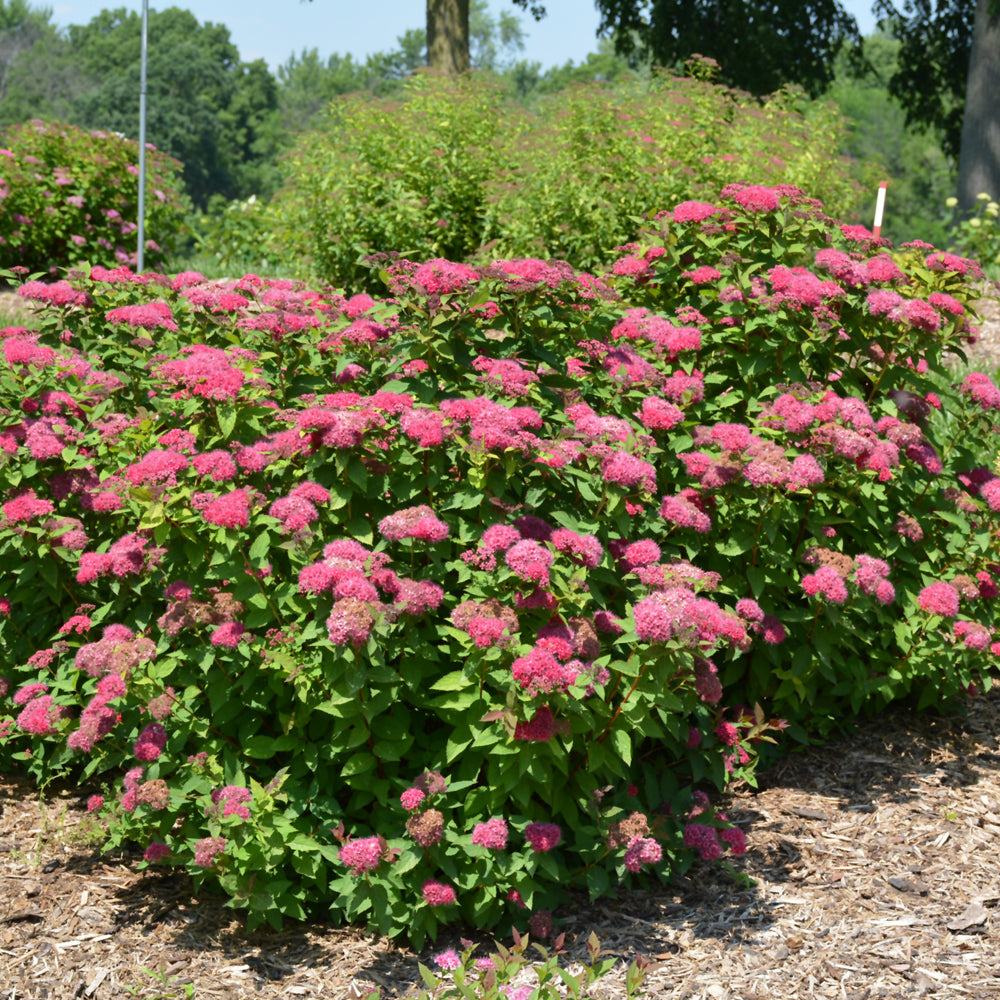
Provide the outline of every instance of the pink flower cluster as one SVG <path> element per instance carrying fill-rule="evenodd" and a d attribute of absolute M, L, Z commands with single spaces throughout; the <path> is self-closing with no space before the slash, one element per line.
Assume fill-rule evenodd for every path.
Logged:
<path fill-rule="evenodd" d="M 806 575 L 802 578 L 801 583 L 804 592 L 810 596 L 817 596 L 836 604 L 843 604 L 847 599 L 848 595 L 846 587 L 842 578 L 832 566 L 820 566 L 815 573 Z"/>
<path fill-rule="evenodd" d="M 529 823 L 524 831 L 525 837 L 534 853 L 543 853 L 553 850 L 560 842 L 562 838 L 562 830 L 557 824 L 540 822 Z"/>
<path fill-rule="evenodd" d="M 508 828 L 506 822 L 501 818 L 494 817 L 487 821 L 476 825 L 472 835 L 472 843 L 493 850 L 502 850 L 506 847 L 508 835 Z"/>
<path fill-rule="evenodd" d="M 433 544 L 444 540 L 449 534 L 449 527 L 437 517 L 428 505 L 421 505 L 400 510 L 382 519 L 379 523 L 378 528 L 383 537 L 390 541 L 397 541 L 409 538 Z"/>
<path fill-rule="evenodd" d="M 955 617 L 959 611 L 959 592 L 950 584 L 943 581 L 937 581 L 922 589 L 918 597 L 918 601 L 921 609 L 929 613 L 946 617 Z"/>
<path fill-rule="evenodd" d="M 624 857 L 624 863 L 627 870 L 633 872 L 639 872 L 643 866 L 655 864 L 662 860 L 662 847 L 655 839 L 650 837 L 634 836 L 628 843 Z"/>

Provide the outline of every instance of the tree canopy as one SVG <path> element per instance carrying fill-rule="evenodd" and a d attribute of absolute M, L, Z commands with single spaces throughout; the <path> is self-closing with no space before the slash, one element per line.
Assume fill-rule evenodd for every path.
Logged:
<path fill-rule="evenodd" d="M 628 56 L 640 55 L 664 66 L 680 66 L 693 52 L 717 60 L 721 67 L 721 79 L 728 84 L 758 95 L 775 91 L 787 82 L 796 82 L 814 97 L 825 89 L 833 79 L 835 58 L 845 42 L 861 42 L 856 20 L 848 14 L 837 0 L 643 0 L 596 0 L 601 14 L 599 33 L 613 36 L 619 51 Z"/>

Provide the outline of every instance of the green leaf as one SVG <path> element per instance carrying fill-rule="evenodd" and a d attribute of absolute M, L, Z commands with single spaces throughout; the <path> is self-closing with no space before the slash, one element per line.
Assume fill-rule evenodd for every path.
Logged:
<path fill-rule="evenodd" d="M 430 689 L 437 691 L 457 691 L 472 686 L 474 682 L 467 677 L 463 671 L 459 670 L 448 673 L 432 684 Z"/>
<path fill-rule="evenodd" d="M 626 766 L 630 766 L 632 759 L 632 743 L 629 734 L 621 728 L 613 728 L 610 733 L 611 750 L 623 761 Z"/>

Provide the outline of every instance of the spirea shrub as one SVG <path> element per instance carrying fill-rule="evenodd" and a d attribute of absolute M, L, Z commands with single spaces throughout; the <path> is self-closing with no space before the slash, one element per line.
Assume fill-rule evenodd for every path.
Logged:
<path fill-rule="evenodd" d="M 84 131 L 72 125 L 35 120 L 5 129 L 0 140 L 0 200 L 0 268 L 23 267 L 30 272 L 54 273 L 79 261 L 115 261 L 135 266 L 137 252 L 138 144 L 114 133 Z M 147 178 L 144 264 L 152 268 L 161 262 L 180 226 L 183 210 L 179 188 L 179 163 L 149 146 L 147 153 Z"/>
<path fill-rule="evenodd" d="M 927 705 L 988 684 L 997 654 L 995 545 L 1000 479 L 991 469 L 1000 389 L 982 372 L 951 385 L 944 359 L 973 337 L 969 261 L 918 243 L 894 249 L 859 227 L 837 225 L 796 188 L 731 185 L 709 200 L 678 203 L 595 274 L 539 259 L 500 259 L 488 266 L 387 256 L 374 260 L 389 296 L 347 295 L 249 274 L 225 287 L 188 272 L 169 279 L 95 267 L 52 285 L 24 284 L 20 292 L 52 306 L 39 332 L 2 330 L 2 528 L 3 750 L 42 780 L 63 772 L 106 783 L 99 810 L 114 843 L 136 842 L 150 864 L 179 867 L 220 888 L 256 922 L 319 913 L 421 941 L 447 922 L 548 931 L 569 891 L 599 896 L 745 851 L 746 835 L 715 812 L 710 793 L 753 773 L 762 742 L 788 723 L 805 740 L 903 696 Z"/>
<path fill-rule="evenodd" d="M 387 102 L 356 95 L 337 99 L 327 110 L 325 127 L 302 138 L 285 163 L 289 184 L 267 209 L 286 254 L 307 259 L 318 278 L 354 290 L 370 277 L 361 260 L 367 252 L 391 248 L 421 260 L 442 257 L 459 260 L 525 256 L 566 259 L 585 269 L 601 267 L 609 248 L 631 239 L 650 206 L 672 205 L 686 197 L 710 197 L 731 180 L 797 184 L 823 200 L 834 214 L 849 214 L 859 199 L 858 167 L 839 155 L 847 126 L 833 105 L 806 102 L 800 92 L 785 90 L 763 101 L 706 81 L 661 74 L 627 84 L 578 86 L 526 110 L 507 98 L 495 82 L 480 78 L 440 78 L 421 72 L 406 82 L 401 102 Z"/>

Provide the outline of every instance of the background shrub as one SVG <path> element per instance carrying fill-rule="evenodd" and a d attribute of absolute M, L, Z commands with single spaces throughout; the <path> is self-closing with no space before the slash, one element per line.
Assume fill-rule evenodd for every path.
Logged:
<path fill-rule="evenodd" d="M 113 260 L 134 265 L 137 253 L 138 144 L 113 133 L 87 132 L 70 125 L 36 120 L 7 128 L 0 138 L 0 199 L 0 267 L 24 267 L 30 272 L 55 273 L 78 261 Z M 147 155 L 146 244 L 145 263 L 152 268 L 162 261 L 177 233 L 183 209 L 177 186 L 179 163 L 150 148 Z"/>
<path fill-rule="evenodd" d="M 576 86 L 540 102 L 530 111 L 506 102 L 496 82 L 479 77 L 457 82 L 420 73 L 406 82 L 403 102 L 391 104 L 357 96 L 336 99 L 329 107 L 326 127 L 302 139 L 288 161 L 289 184 L 272 205 L 276 226 L 287 254 L 305 259 L 318 279 L 353 288 L 366 277 L 360 261 L 367 252 L 393 249 L 421 261 L 441 256 L 456 260 L 522 256 L 565 259 L 586 270 L 598 266 L 607 250 L 630 239 L 650 205 L 664 205 L 716 191 L 731 180 L 798 184 L 820 198 L 835 215 L 850 213 L 861 194 L 860 173 L 838 154 L 846 126 L 833 105 L 808 103 L 800 91 L 786 89 L 763 102 L 704 80 L 658 75 L 613 86 Z"/>

